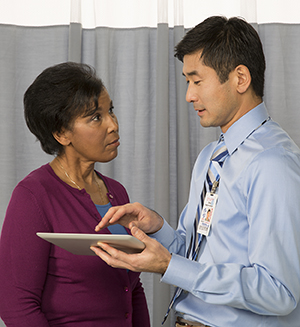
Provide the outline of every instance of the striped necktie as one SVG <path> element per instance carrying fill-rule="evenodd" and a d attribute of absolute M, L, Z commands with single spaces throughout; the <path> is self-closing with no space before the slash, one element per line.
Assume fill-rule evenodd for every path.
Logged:
<path fill-rule="evenodd" d="M 221 134 L 219 141 L 211 157 L 206 179 L 209 186 L 209 190 L 211 191 L 213 183 L 216 181 L 218 182 L 220 178 L 219 171 L 220 171 L 220 167 L 222 168 L 224 162 L 228 155 L 228 151 L 225 145 L 224 138 L 223 134 Z"/>
<path fill-rule="evenodd" d="M 197 209 L 196 217 L 194 221 L 194 227 L 193 225 L 194 230 L 189 247 L 187 252 L 187 256 L 193 260 L 197 259 L 197 254 L 201 240 L 201 234 L 199 241 L 199 236 L 197 230 L 200 214 L 204 204 L 204 200 L 207 192 L 207 190 L 212 191 L 212 187 L 215 182 L 219 182 L 220 178 L 219 172 L 222 167 L 224 162 L 228 155 L 228 151 L 225 145 L 223 133 L 221 135 L 214 151 L 210 159 L 210 162 L 206 177 L 206 181 L 204 183 L 201 195 L 200 204 Z"/>
<path fill-rule="evenodd" d="M 197 230 L 200 213 L 203 206 L 207 190 L 212 191 L 213 186 L 215 182 L 219 182 L 220 178 L 219 170 L 220 166 L 222 168 L 224 162 L 228 155 L 228 151 L 225 145 L 224 138 L 223 134 L 221 134 L 217 145 L 211 157 L 209 166 L 201 195 L 201 208 L 198 206 L 193 228 L 194 228 L 193 234 L 191 238 L 190 244 L 187 252 L 186 257 L 192 260 L 197 260 L 199 252 L 202 239 L 202 235 L 198 235 Z M 175 301 L 180 295 L 183 289 L 179 287 L 176 287 L 175 292 L 172 299 L 170 303 L 166 314 L 162 323 L 164 324 Z M 215 183 L 216 187 L 219 185 Z"/>

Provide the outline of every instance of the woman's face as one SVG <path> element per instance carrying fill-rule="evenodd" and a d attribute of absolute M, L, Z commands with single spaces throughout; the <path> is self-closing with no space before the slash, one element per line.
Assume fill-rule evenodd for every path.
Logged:
<path fill-rule="evenodd" d="M 66 149 L 68 155 L 72 155 L 75 159 L 77 158 L 83 160 L 97 162 L 109 162 L 117 156 L 117 149 L 120 144 L 119 139 L 119 130 L 117 118 L 113 112 L 113 105 L 108 93 L 104 88 L 98 100 L 98 108 L 92 111 L 89 111 L 89 114 L 81 116 L 75 119 L 72 129 L 65 132 L 69 142 Z"/>

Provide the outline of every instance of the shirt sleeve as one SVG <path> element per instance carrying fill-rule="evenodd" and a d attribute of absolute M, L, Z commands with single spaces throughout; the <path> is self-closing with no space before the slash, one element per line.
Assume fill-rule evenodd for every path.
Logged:
<path fill-rule="evenodd" d="M 41 309 L 41 297 L 44 283 L 46 278 L 48 257 L 49 257 L 50 243 L 43 241 L 36 235 L 36 231 L 49 231 L 42 216 L 42 213 L 34 196 L 28 189 L 18 185 L 14 191 L 7 209 L 5 220 L 3 225 L 0 243 L 0 311 L 1 317 L 7 326 L 13 326 L 17 327 L 22 326 L 26 327 L 33 326 L 48 327 L 49 325 Z"/>
<path fill-rule="evenodd" d="M 299 260 L 300 246 L 299 232 L 300 228 L 300 222 L 299 215 L 300 211 L 299 190 L 300 176 L 299 157 L 290 152 L 283 150 L 270 150 L 261 153 L 251 162 L 241 176 L 239 188 L 241 202 L 244 202 L 244 212 L 240 212 L 239 219 L 247 219 L 248 230 L 244 245 L 249 261 L 247 265 L 238 263 L 237 260 L 218 262 L 201 263 L 189 260 L 176 253 L 173 254 L 168 268 L 162 278 L 163 282 L 179 286 L 207 303 L 218 305 L 224 305 L 246 310 L 263 315 L 286 315 L 293 311 L 299 302 L 300 292 L 300 264 Z M 236 240 L 232 239 L 233 247 Z"/>
<path fill-rule="evenodd" d="M 172 253 L 175 253 L 180 254 L 184 256 L 185 250 L 185 238 L 179 230 L 175 231 L 167 222 L 164 218 L 164 223 L 161 229 L 155 233 L 151 234 L 149 234 L 150 237 L 157 240 L 158 241 Z"/>

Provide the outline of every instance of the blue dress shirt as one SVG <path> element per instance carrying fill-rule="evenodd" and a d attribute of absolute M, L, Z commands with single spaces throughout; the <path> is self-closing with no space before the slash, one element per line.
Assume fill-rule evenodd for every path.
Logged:
<path fill-rule="evenodd" d="M 210 143 L 199 155 L 193 170 L 189 198 L 188 202 L 180 217 L 178 227 L 176 231 L 165 222 L 161 230 L 152 236 L 162 243 L 173 255 L 167 270 L 161 280 L 166 283 L 178 286 L 185 290 L 176 301 L 174 307 L 178 314 L 186 319 L 217 327 L 257 327 L 261 326 L 284 327 L 300 327 L 300 321 L 300 242 L 300 150 L 279 125 L 270 119 L 263 102 L 234 123 L 224 135 L 225 141 L 229 154 L 221 170 L 220 184 L 217 191 L 219 196 L 209 235 L 202 242 L 198 262 L 186 259 L 185 255 L 193 230 L 193 223 L 210 159 L 217 142 Z"/>

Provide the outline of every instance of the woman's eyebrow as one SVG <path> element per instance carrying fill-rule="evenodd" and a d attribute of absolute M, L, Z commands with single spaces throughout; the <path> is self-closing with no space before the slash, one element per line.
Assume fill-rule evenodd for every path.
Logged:
<path fill-rule="evenodd" d="M 102 111 L 103 108 L 101 107 L 95 107 L 87 109 L 83 115 L 83 117 L 86 117 L 91 116 L 98 111 Z"/>

